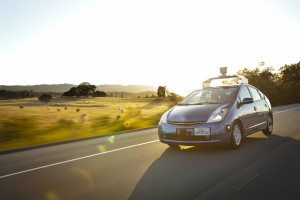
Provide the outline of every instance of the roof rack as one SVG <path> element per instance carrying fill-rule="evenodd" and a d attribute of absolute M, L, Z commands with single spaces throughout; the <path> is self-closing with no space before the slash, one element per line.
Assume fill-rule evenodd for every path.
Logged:
<path fill-rule="evenodd" d="M 217 77 L 210 78 L 203 82 L 202 83 L 202 87 L 204 88 L 206 87 L 210 87 L 210 84 L 212 80 L 222 79 L 231 78 L 239 78 L 241 80 L 241 84 L 246 84 L 248 83 L 248 79 L 241 76 L 235 75 L 226 75 L 227 71 L 227 67 L 221 67 L 220 70 L 221 75 Z"/>

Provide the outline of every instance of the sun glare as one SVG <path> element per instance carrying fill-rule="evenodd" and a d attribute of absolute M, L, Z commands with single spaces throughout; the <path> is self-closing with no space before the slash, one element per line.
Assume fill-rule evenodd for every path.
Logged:
<path fill-rule="evenodd" d="M 296 51 L 299 28 L 283 19 L 280 15 L 259 1 L 250 2 L 230 1 L 218 1 L 218 7 L 214 2 L 204 1 L 192 1 L 184 3 L 180 1 L 152 1 L 146 2 L 132 0 L 130 1 L 102 1 L 69 17 L 62 20 L 37 37 L 26 44 L 0 57 L 0 62 L 5 74 L 15 76 L 4 76 L 2 81 L 6 84 L 70 83 L 77 84 L 87 80 L 94 84 L 116 84 L 167 85 L 170 90 L 183 95 L 201 86 L 203 81 L 212 76 L 219 75 L 219 67 L 227 66 L 230 74 L 234 73 L 239 69 L 245 67 L 256 67 L 258 62 L 263 61 L 276 68 L 288 62 L 297 61 Z M 286 34 L 285 30 L 289 30 L 289 35 L 283 40 L 278 40 Z M 288 48 L 291 52 L 287 53 Z"/>

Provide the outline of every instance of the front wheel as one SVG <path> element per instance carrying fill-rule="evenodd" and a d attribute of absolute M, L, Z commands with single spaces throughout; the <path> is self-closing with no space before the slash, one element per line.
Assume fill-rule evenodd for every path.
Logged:
<path fill-rule="evenodd" d="M 231 137 L 231 140 L 229 144 L 229 147 L 233 149 L 236 149 L 240 147 L 242 140 L 242 131 L 240 125 L 237 123 L 236 122 L 233 126 Z"/>
<path fill-rule="evenodd" d="M 273 119 L 271 115 L 269 115 L 267 123 L 267 128 L 264 130 L 263 131 L 264 134 L 268 135 L 272 133 L 273 129 Z"/>

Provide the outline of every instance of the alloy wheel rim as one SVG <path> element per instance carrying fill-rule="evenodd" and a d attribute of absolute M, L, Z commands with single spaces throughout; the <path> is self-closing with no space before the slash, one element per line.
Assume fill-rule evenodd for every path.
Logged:
<path fill-rule="evenodd" d="M 240 144 L 241 140 L 241 133 L 240 129 L 238 125 L 237 124 L 234 128 L 233 134 L 236 146 L 237 145 L 238 146 Z"/>

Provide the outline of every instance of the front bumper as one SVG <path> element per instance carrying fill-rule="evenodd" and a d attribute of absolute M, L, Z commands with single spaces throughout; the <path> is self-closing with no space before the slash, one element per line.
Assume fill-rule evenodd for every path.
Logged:
<path fill-rule="evenodd" d="M 176 125 L 165 123 L 160 123 L 158 128 L 158 132 L 159 138 L 162 143 L 171 144 L 194 146 L 205 144 L 229 143 L 231 139 L 231 130 L 226 130 L 226 126 L 230 125 L 231 127 L 231 122 L 221 121 L 219 122 L 211 123 L 207 123 L 192 125 Z M 182 135 L 178 135 L 176 130 L 179 128 L 188 128 L 186 129 L 195 128 L 205 128 L 210 128 L 210 135 L 208 136 L 194 136 Z"/>

